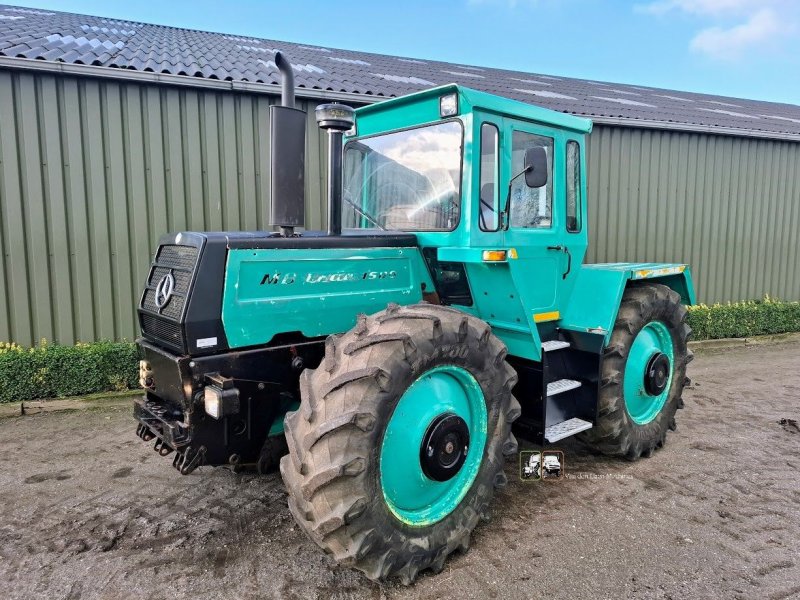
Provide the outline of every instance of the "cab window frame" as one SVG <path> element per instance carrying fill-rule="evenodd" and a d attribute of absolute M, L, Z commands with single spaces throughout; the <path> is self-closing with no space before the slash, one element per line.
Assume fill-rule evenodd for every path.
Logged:
<path fill-rule="evenodd" d="M 482 121 L 479 130 L 479 155 L 477 196 L 478 222 L 480 231 L 485 232 L 496 232 L 500 230 L 502 226 L 500 200 L 500 162 L 501 158 L 500 147 L 500 125 L 491 121 Z M 494 131 L 493 160 L 493 189 L 492 208 L 494 212 L 493 228 L 488 227 L 484 227 L 485 222 L 485 218 L 483 214 L 483 208 L 482 189 L 484 185 L 484 165 L 483 161 L 484 153 L 484 128 L 490 129 Z"/>
<path fill-rule="evenodd" d="M 387 229 L 387 231 L 413 233 L 440 233 L 445 234 L 454 232 L 459 228 L 464 218 L 464 212 L 465 203 L 463 195 L 464 187 L 465 154 L 466 144 L 466 128 L 463 120 L 458 117 L 451 117 L 437 120 L 364 135 L 351 137 L 344 140 L 342 151 L 342 160 L 344 169 L 345 155 L 351 143 L 356 144 L 361 141 L 391 134 L 403 133 L 448 123 L 457 123 L 461 129 L 459 150 L 460 160 L 457 182 L 456 196 L 458 200 L 458 218 L 452 227 L 439 229 Z M 360 231 L 366 231 L 378 228 L 366 227 L 355 227 L 349 229 Z M 345 208 L 343 199 L 341 207 L 343 215 Z M 343 187 L 345 182 L 343 173 Z"/>
<path fill-rule="evenodd" d="M 565 228 L 567 233 L 574 234 L 581 233 L 583 224 L 582 212 L 583 210 L 583 192 L 581 184 L 582 172 L 582 150 L 581 145 L 577 140 L 571 139 L 567 139 L 565 147 L 564 161 L 565 171 L 565 192 L 564 196 L 565 200 L 564 208 L 565 212 Z M 571 148 L 576 149 L 576 154 L 572 163 L 572 169 L 570 169 L 570 152 Z M 570 197 L 571 192 L 574 194 L 574 201 L 573 206 L 574 214 L 570 213 L 571 202 Z M 570 218 L 574 217 L 575 226 L 571 226 Z"/>
<path fill-rule="evenodd" d="M 553 201 L 556 196 L 554 174 L 556 170 L 556 147 L 558 136 L 553 132 L 545 132 L 533 130 L 526 127 L 513 126 L 510 131 L 510 151 L 508 155 L 509 178 L 517 175 L 519 170 L 515 172 L 514 166 L 515 138 L 519 135 L 540 138 L 548 141 L 546 146 L 548 163 L 548 179 L 545 185 L 545 201 L 550 213 L 550 221 L 548 225 L 522 225 L 513 223 L 515 214 L 513 192 L 515 186 L 523 186 L 523 189 L 535 189 L 539 190 L 542 188 L 527 188 L 524 177 L 520 177 L 512 183 L 509 190 L 508 211 L 505 221 L 505 230 L 511 229 L 519 231 L 538 231 L 545 232 L 555 230 L 557 211 Z"/>

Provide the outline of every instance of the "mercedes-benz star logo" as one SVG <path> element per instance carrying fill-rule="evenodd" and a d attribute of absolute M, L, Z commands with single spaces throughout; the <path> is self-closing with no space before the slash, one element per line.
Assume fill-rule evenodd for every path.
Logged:
<path fill-rule="evenodd" d="M 168 303 L 172 297 L 175 285 L 175 280 L 171 271 L 163 276 L 159 282 L 155 290 L 155 304 L 159 309 L 163 309 Z"/>

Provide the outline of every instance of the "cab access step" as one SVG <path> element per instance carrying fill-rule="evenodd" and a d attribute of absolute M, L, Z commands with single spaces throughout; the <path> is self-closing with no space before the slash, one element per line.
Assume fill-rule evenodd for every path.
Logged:
<path fill-rule="evenodd" d="M 598 377 L 603 335 L 557 330 L 553 338 L 542 342 L 541 362 L 514 360 L 513 367 L 526 373 L 527 377 L 521 377 L 515 393 L 518 398 L 525 398 L 522 416 L 514 426 L 519 435 L 539 444 L 553 443 L 592 428 L 596 421 L 599 386 Z"/>

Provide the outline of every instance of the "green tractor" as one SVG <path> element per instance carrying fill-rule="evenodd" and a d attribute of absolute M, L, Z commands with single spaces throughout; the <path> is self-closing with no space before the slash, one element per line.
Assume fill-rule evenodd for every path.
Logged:
<path fill-rule="evenodd" d="M 271 107 L 271 211 L 278 232 L 183 232 L 162 238 L 139 304 L 141 381 L 146 393 L 134 403 L 139 434 L 186 475 L 201 465 L 254 465 L 263 472 L 280 465 L 291 511 L 301 528 L 329 555 L 377 580 L 395 576 L 408 584 L 422 569 L 440 570 L 449 554 L 468 548 L 471 532 L 487 516 L 494 491 L 506 485 L 505 458 L 518 452 L 515 434 L 541 446 L 575 435 L 596 451 L 629 459 L 652 455 L 674 427 L 691 355 L 685 305 L 695 302 L 690 270 L 683 264 L 583 264 L 587 243 L 585 138 L 593 124 L 587 120 L 450 84 L 357 109 L 336 104 L 317 107 L 317 121 L 329 134 L 328 231 L 297 231 L 303 225 L 305 114 L 294 107 L 293 73 L 284 55 L 275 59 L 283 78 L 283 105 Z"/>

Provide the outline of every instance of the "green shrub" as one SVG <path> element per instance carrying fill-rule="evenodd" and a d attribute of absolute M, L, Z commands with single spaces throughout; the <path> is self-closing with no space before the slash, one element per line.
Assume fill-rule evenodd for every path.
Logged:
<path fill-rule="evenodd" d="M 11 343 L 0 343 L 0 403 L 44 398 L 61 397 L 107 391 L 129 389 L 138 386 L 138 357 L 135 345 L 127 342 L 113 342 L 79 343 L 73 346 L 51 344 L 43 340 L 38 346 L 27 348 Z"/>
<path fill-rule="evenodd" d="M 12 343 L 0 343 L 0 403 L 132 389 L 138 387 L 138 357 L 135 345 L 127 342 L 111 342 L 81 343 L 71 346 L 52 344 L 43 341 L 37 346 L 28 349 Z M 800 331 L 800 302 L 785 302 L 766 297 L 761 301 L 751 301 L 723 304 L 689 306 L 688 322 L 693 331 L 692 336 L 694 340 L 744 337 Z"/>
<path fill-rule="evenodd" d="M 707 305 L 702 304 L 689 307 L 688 322 L 693 331 L 692 336 L 693 340 L 729 338 L 740 338 L 800 331 L 800 302 L 786 302 L 767 297 L 760 301 L 747 301 L 734 303 Z"/>

